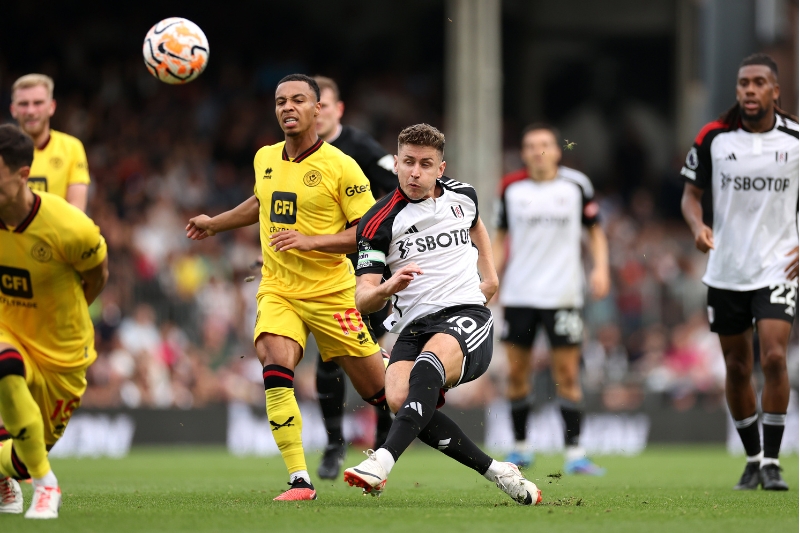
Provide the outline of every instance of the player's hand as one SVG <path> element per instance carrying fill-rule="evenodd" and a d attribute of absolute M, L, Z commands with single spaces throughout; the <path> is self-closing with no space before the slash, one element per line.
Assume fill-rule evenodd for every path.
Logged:
<path fill-rule="evenodd" d="M 270 235 L 270 245 L 276 251 L 280 252 L 295 249 L 301 251 L 310 251 L 315 249 L 315 245 L 313 237 L 305 235 L 295 230 L 285 230 Z"/>
<path fill-rule="evenodd" d="M 499 282 L 497 278 L 493 280 L 485 280 L 481 281 L 479 287 L 484 296 L 486 300 L 486 304 L 484 305 L 489 305 L 492 299 L 496 294 L 498 290 L 499 286 Z"/>
<path fill-rule="evenodd" d="M 799 263 L 799 259 L 800 247 L 796 247 L 785 255 L 787 256 L 794 256 L 792 262 L 786 267 L 785 272 L 787 272 L 787 278 L 790 280 L 794 280 L 798 278 Z"/>
<path fill-rule="evenodd" d="M 210 224 L 211 218 L 203 214 L 193 218 L 189 222 L 186 227 L 187 237 L 193 240 L 202 240 L 208 237 L 214 236 L 217 233 L 210 229 Z"/>
<path fill-rule="evenodd" d="M 422 275 L 423 273 L 419 266 L 413 262 L 396 271 L 383 285 L 383 288 L 388 291 L 392 295 L 405 289 L 417 275 Z"/>
<path fill-rule="evenodd" d="M 707 253 L 710 249 L 714 249 L 713 231 L 709 226 L 703 225 L 695 236 L 695 240 L 696 248 L 702 252 Z"/>
<path fill-rule="evenodd" d="M 602 269 L 594 268 L 591 272 L 589 280 L 590 289 L 592 296 L 596 301 L 604 298 L 608 295 L 610 288 L 610 277 L 607 269 Z"/>

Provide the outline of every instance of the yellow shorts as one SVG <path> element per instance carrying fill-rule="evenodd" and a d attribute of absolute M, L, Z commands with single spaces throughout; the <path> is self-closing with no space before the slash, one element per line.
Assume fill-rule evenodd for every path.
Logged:
<path fill-rule="evenodd" d="M 379 347 L 372 339 L 360 314 L 355 308 L 354 296 L 355 288 L 351 287 L 332 294 L 305 300 L 297 299 L 289 299 L 274 293 L 263 293 L 258 295 L 257 300 L 258 311 L 254 333 L 254 343 L 263 332 L 287 337 L 297 342 L 304 351 L 309 333 L 313 333 L 324 361 L 341 356 L 366 357 L 379 351 Z"/>
<path fill-rule="evenodd" d="M 86 369 L 63 371 L 54 371 L 41 367 L 29 353 L 21 341 L 4 327 L 0 325 L 0 343 L 6 343 L 12 345 L 22 356 L 24 362 L 26 384 L 39 408 L 44 422 L 44 437 L 45 443 L 49 449 L 62 437 L 73 412 L 79 407 L 81 398 L 87 388 L 86 375 Z"/>

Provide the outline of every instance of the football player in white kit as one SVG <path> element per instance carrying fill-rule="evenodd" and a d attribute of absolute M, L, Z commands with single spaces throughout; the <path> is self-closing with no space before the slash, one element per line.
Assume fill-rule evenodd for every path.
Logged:
<path fill-rule="evenodd" d="M 385 443 L 360 464 L 344 471 L 345 481 L 374 495 L 381 494 L 391 470 L 404 451 L 416 438 L 483 475 L 521 505 L 535 505 L 541 501 L 541 492 L 534 483 L 524 478 L 514 464 L 495 461 L 476 446 L 453 421 L 437 409 L 443 404 L 445 390 L 476 379 L 486 371 L 491 360 L 493 345 L 493 317 L 485 304 L 497 291 L 497 275 L 494 269 L 489 235 L 479 215 L 476 191 L 471 185 L 444 177 L 444 134 L 425 123 L 403 129 L 398 138 L 398 154 L 394 159 L 400 187 L 376 203 L 359 222 L 356 306 L 362 314 L 374 313 L 392 299 L 394 312 L 386 321 L 387 329 L 399 335 L 393 348 L 386 374 L 386 398 L 392 410 L 397 413 Z"/>
<path fill-rule="evenodd" d="M 726 364 L 726 394 L 727 402 L 747 455 L 746 467 L 735 490 L 756 489 L 760 483 L 765 490 L 789 490 L 781 476 L 778 455 L 783 434 L 790 390 L 786 362 L 787 347 L 796 309 L 798 265 L 798 121 L 779 109 L 775 103 L 780 95 L 777 66 L 769 56 L 757 53 L 744 59 L 740 65 L 736 88 L 736 104 L 717 120 L 706 125 L 697 136 L 681 171 L 686 181 L 682 201 L 682 212 L 695 238 L 696 248 L 710 255 L 703 281 L 708 287 L 708 313 L 711 331 L 718 333 Z M 761 399 L 763 434 L 763 451 L 758 430 L 757 398 L 752 384 L 754 324 L 758 334 L 764 383 Z M 704 193 L 710 194 L 712 211 L 704 213 L 701 200 Z M 705 223 L 703 214 L 713 215 L 713 222 Z"/>
<path fill-rule="evenodd" d="M 583 323 L 584 275 L 581 254 L 582 229 L 587 227 L 593 267 L 588 280 L 593 298 L 606 297 L 610 285 L 607 238 L 598 222 L 599 205 L 594 201 L 594 190 L 588 177 L 578 171 L 559 165 L 562 154 L 557 130 L 546 124 L 533 124 L 523 131 L 521 156 L 526 167 L 503 178 L 497 212 L 497 235 L 493 243 L 497 271 L 503 274 L 499 299 L 504 308 L 504 322 L 502 335 L 509 363 L 509 385 L 506 393 L 510 402 L 515 441 L 515 446 L 506 459 L 522 467 L 531 465 L 534 456 L 526 444 L 527 424 L 529 409 L 531 348 L 539 325 L 544 327 L 550 341 L 552 378 L 557 385 L 557 398 L 565 427 L 565 473 L 602 475 L 605 471 L 589 460 L 579 444 L 583 398 L 579 378 Z"/>

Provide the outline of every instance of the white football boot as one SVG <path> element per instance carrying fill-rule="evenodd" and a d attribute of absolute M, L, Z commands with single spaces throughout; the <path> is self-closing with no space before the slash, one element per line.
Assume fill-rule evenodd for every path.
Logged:
<path fill-rule="evenodd" d="M 23 495 L 19 483 L 15 480 L 9 477 L 0 478 L 0 513 L 19 514 L 23 512 Z"/>
<path fill-rule="evenodd" d="M 541 490 L 532 482 L 522 476 L 517 466 L 512 463 L 499 463 L 504 467 L 503 472 L 497 475 L 493 479 L 497 487 L 509 495 L 513 500 L 522 505 L 534 505 L 538 504 L 542 501 Z"/>
<path fill-rule="evenodd" d="M 61 492 L 59 487 L 53 487 L 37 486 L 34 491 L 33 498 L 30 508 L 25 514 L 25 518 L 32 519 L 53 519 L 58 517 L 58 513 L 61 503 Z"/>
<path fill-rule="evenodd" d="M 357 486 L 363 489 L 365 495 L 370 494 L 374 496 L 380 496 L 385 486 L 387 480 L 388 474 L 378 461 L 373 450 L 366 450 L 368 458 L 358 465 L 354 467 L 349 468 L 344 471 L 344 480 L 351 486 Z"/>

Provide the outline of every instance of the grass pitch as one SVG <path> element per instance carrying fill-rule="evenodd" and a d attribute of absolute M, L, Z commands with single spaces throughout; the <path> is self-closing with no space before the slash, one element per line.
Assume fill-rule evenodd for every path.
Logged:
<path fill-rule="evenodd" d="M 603 478 L 560 476 L 561 456 L 541 456 L 527 473 L 543 491 L 543 503 L 535 507 L 518 506 L 481 476 L 434 451 L 417 444 L 404 455 L 393 472 L 383 497 L 365 497 L 342 481 L 326 482 L 313 479 L 320 498 L 313 502 L 272 502 L 272 498 L 286 488 L 286 475 L 281 458 L 236 458 L 219 449 L 197 448 L 136 449 L 126 459 L 53 459 L 53 467 L 59 478 L 64 496 L 59 519 L 45 523 L 26 520 L 20 515 L 0 515 L 0 531 L 131 532 L 137 531 L 314 532 L 388 532 L 425 531 L 494 532 L 498 531 L 581 532 L 607 531 L 647 533 L 693 531 L 711 532 L 798 531 L 798 457 L 783 457 L 784 476 L 792 489 L 785 493 L 731 491 L 743 467 L 742 458 L 730 458 L 722 447 L 676 447 L 652 448 L 639 457 L 600 457 L 597 462 L 609 470 Z M 360 463 L 362 455 L 351 448 L 344 466 Z M 30 505 L 31 487 L 24 483 L 25 509 Z M 315 472 L 319 456 L 310 455 L 310 471 Z"/>

